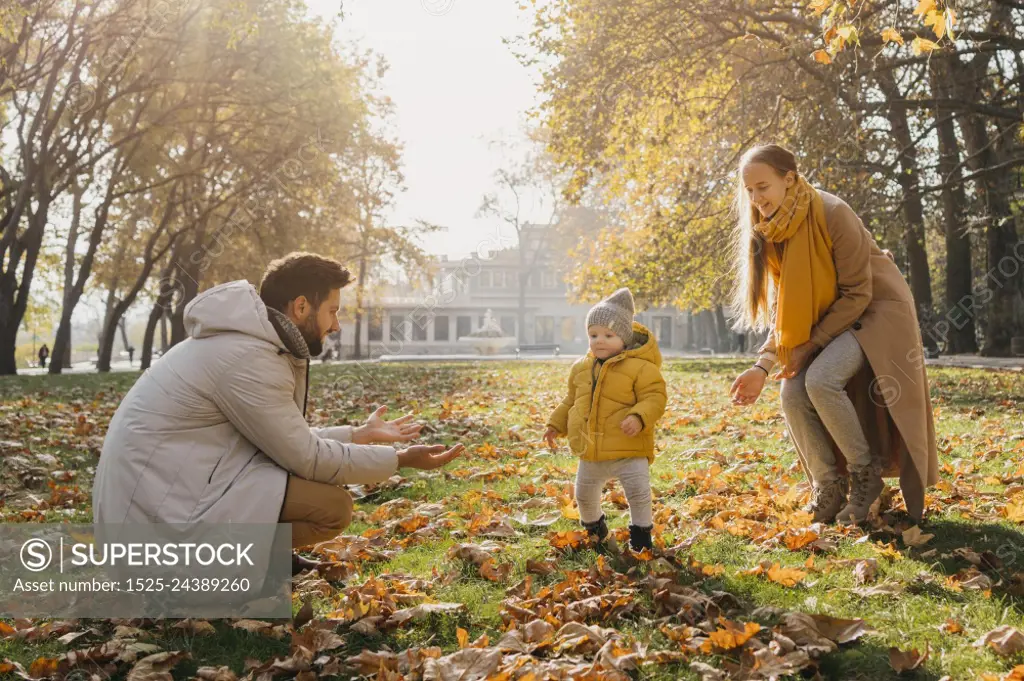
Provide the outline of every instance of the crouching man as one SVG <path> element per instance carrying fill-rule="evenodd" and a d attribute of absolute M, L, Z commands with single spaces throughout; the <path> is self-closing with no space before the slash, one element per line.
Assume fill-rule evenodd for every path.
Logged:
<path fill-rule="evenodd" d="M 400 468 L 431 469 L 442 467 L 462 453 L 462 444 L 447 450 L 443 445 L 396 448 L 382 443 L 406 442 L 417 436 L 420 427 L 406 418 L 383 422 L 380 409 L 362 426 L 310 428 L 305 418 L 310 358 L 321 354 L 324 336 L 337 330 L 341 289 L 350 282 L 350 273 L 334 260 L 307 253 L 293 253 L 270 264 L 258 289 L 246 281 L 229 282 L 200 294 L 185 309 L 184 322 L 188 338 L 171 349 L 142 376 L 124 398 L 109 424 L 93 487 L 94 523 L 291 523 L 294 548 L 335 537 L 351 521 L 352 499 L 340 485 L 376 483 L 386 480 Z M 308 565 L 294 556 L 293 571 Z"/>

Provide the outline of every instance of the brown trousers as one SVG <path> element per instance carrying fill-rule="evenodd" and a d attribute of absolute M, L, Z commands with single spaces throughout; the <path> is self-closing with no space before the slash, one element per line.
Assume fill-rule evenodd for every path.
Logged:
<path fill-rule="evenodd" d="M 342 532 L 352 522 L 353 500 L 347 491 L 334 485 L 311 481 L 289 474 L 285 496 L 280 515 L 280 522 L 292 524 L 292 547 L 297 548 L 332 539 Z"/>

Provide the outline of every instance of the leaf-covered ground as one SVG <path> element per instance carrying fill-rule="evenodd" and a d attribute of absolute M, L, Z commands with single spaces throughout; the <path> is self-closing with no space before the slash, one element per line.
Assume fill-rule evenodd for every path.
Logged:
<path fill-rule="evenodd" d="M 565 452 L 550 454 L 539 441 L 546 416 L 561 396 L 569 364 L 544 362 L 335 366 L 314 369 L 309 418 L 317 424 L 360 422 L 376 403 L 416 412 L 433 430 L 423 439 L 467 445 L 468 455 L 444 471 L 393 478 L 383 485 L 362 489 L 354 523 L 345 534 L 308 552 L 331 567 L 295 578 L 295 621 L 0 621 L 0 678 L 126 678 L 132 681 L 349 678 L 410 679 L 758 679 L 765 678 L 888 679 L 899 671 L 925 679 L 1024 679 L 1024 627 L 1024 377 L 1020 373 L 930 369 L 943 479 L 928 495 L 928 519 L 912 528 L 896 491 L 872 528 L 844 530 L 811 524 L 799 509 L 807 494 L 779 413 L 777 386 L 770 386 L 757 406 L 743 410 L 728 403 L 728 383 L 745 362 L 668 361 L 669 408 L 660 425 L 654 469 L 656 550 L 652 557 L 593 551 L 579 534 L 571 494 L 576 461 Z M 0 492 L 4 522 L 90 522 L 89 487 L 107 422 L 136 375 L 11 378 L 0 382 Z M 605 509 L 622 546 L 628 517 L 622 492 L 614 483 L 605 491 Z"/>

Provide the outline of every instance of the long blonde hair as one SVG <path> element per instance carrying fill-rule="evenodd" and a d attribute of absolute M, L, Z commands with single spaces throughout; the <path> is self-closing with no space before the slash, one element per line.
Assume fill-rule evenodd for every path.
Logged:
<path fill-rule="evenodd" d="M 782 177 L 791 172 L 798 174 L 797 160 L 792 152 L 778 145 L 768 144 L 753 147 L 744 154 L 740 161 L 737 173 L 737 186 L 734 207 L 737 218 L 734 240 L 734 261 L 735 284 L 732 305 L 732 313 L 739 321 L 739 328 L 762 332 L 772 327 L 774 323 L 771 313 L 769 279 L 766 256 L 767 241 L 753 229 L 762 218 L 750 201 L 743 180 L 743 169 L 751 163 L 762 163 L 771 167 Z"/>

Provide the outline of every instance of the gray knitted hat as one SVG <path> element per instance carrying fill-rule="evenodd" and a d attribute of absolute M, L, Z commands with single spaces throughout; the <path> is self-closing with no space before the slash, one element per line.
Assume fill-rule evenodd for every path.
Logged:
<path fill-rule="evenodd" d="M 609 328 L 622 339 L 627 348 L 633 344 L 633 334 L 632 325 L 634 313 L 634 303 L 632 295 L 628 288 L 621 288 L 594 306 L 589 312 L 586 319 L 586 328 L 596 325 L 604 326 Z"/>

